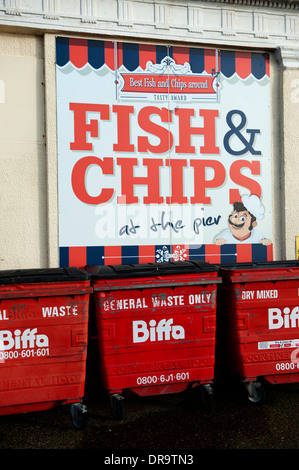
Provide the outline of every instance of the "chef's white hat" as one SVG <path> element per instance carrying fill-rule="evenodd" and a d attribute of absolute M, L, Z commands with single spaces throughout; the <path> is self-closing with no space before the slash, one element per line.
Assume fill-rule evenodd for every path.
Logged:
<path fill-rule="evenodd" d="M 262 220 L 264 216 L 265 209 L 261 202 L 259 197 L 255 195 L 243 195 L 241 198 L 243 204 L 250 213 L 255 216 L 257 220 Z"/>

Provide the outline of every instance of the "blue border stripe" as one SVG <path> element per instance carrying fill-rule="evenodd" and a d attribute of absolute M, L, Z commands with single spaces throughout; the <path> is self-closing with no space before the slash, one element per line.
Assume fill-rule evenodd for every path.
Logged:
<path fill-rule="evenodd" d="M 126 70 L 132 71 L 136 70 L 139 65 L 139 44 L 131 43 L 123 43 L 123 65 L 128 69 Z"/>
<path fill-rule="evenodd" d="M 235 72 L 235 52 L 233 51 L 228 51 L 225 50 L 221 51 L 221 73 L 227 77 L 231 77 Z"/>
<path fill-rule="evenodd" d="M 205 245 L 190 245 L 189 248 L 189 259 L 196 259 L 205 260 Z"/>
<path fill-rule="evenodd" d="M 102 246 L 93 246 L 91 247 L 87 247 L 86 250 L 86 261 L 87 265 L 103 265 L 104 263 L 104 247 Z"/>
<path fill-rule="evenodd" d="M 237 262 L 236 249 L 236 245 L 234 244 L 223 244 L 225 245 L 221 245 L 221 263 L 233 263 Z"/>
<path fill-rule="evenodd" d="M 69 38 L 63 37 L 57 37 L 56 40 L 56 62 L 58 66 L 63 66 L 69 62 Z"/>
<path fill-rule="evenodd" d="M 204 49 L 193 48 L 189 48 L 189 61 L 191 69 L 193 73 L 203 73 L 205 64 L 204 57 Z"/>
<path fill-rule="evenodd" d="M 252 73 L 257 79 L 261 79 L 266 73 L 266 54 L 262 53 L 254 53 L 254 51 L 251 55 L 251 67 Z"/>
<path fill-rule="evenodd" d="M 260 243 L 255 243 L 257 244 L 252 244 L 252 262 L 267 261 L 267 246 L 263 245 Z"/>
<path fill-rule="evenodd" d="M 137 245 L 133 246 L 122 246 L 121 249 L 122 263 L 125 264 L 138 264 L 139 262 L 139 246 Z"/>
<path fill-rule="evenodd" d="M 60 247 L 59 249 L 60 267 L 68 267 L 69 265 L 69 247 Z"/>
<path fill-rule="evenodd" d="M 88 40 L 88 61 L 93 68 L 98 69 L 104 65 L 105 61 L 104 41 L 94 40 Z"/>

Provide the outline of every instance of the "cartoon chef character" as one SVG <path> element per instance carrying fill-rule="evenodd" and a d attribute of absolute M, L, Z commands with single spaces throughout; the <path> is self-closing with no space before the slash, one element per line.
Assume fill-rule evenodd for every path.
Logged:
<path fill-rule="evenodd" d="M 226 244 L 247 243 L 251 244 L 256 243 L 260 243 L 264 245 L 269 245 L 273 242 L 264 236 L 260 231 L 256 229 L 257 224 L 257 220 L 263 220 L 265 209 L 261 202 L 259 197 L 255 195 L 244 195 L 240 198 L 242 202 L 235 202 L 233 205 L 233 211 L 228 218 L 229 228 L 220 233 L 214 243 L 218 245 Z"/>

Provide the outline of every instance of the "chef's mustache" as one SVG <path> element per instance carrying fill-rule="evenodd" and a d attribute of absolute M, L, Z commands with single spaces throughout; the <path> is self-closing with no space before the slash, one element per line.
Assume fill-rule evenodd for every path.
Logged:
<path fill-rule="evenodd" d="M 230 216 L 228 219 L 229 224 L 236 228 L 240 228 L 244 227 L 245 223 L 244 221 L 243 223 L 238 225 L 239 224 L 235 224 L 230 220 Z"/>

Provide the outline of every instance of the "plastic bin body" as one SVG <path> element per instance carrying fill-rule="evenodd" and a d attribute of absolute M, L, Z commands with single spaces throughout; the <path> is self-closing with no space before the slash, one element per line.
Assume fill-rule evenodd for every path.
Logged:
<path fill-rule="evenodd" d="M 0 276 L 0 415 L 43 410 L 62 404 L 80 402 L 84 394 L 86 360 L 88 335 L 89 297 L 91 290 L 89 277 L 82 271 L 72 268 L 62 269 L 12 271 L 1 271 Z"/>
<path fill-rule="evenodd" d="M 299 262 L 294 261 L 249 264 L 241 263 L 232 267 L 222 266 L 220 271 L 223 281 L 218 303 L 219 323 L 217 342 L 219 336 L 220 355 L 227 358 L 229 368 L 245 381 L 250 382 L 262 377 L 272 384 L 298 382 L 299 372 L 298 354 L 299 350 Z"/>
<path fill-rule="evenodd" d="M 119 393 L 126 390 L 141 396 L 182 391 L 194 383 L 210 383 L 214 376 L 217 284 L 221 281 L 217 274 L 217 268 L 210 266 L 206 263 L 199 264 L 185 262 L 179 263 L 148 264 L 125 266 L 93 267 L 94 277 L 92 281 L 94 290 L 95 312 L 101 374 L 104 388 L 111 393 Z"/>

